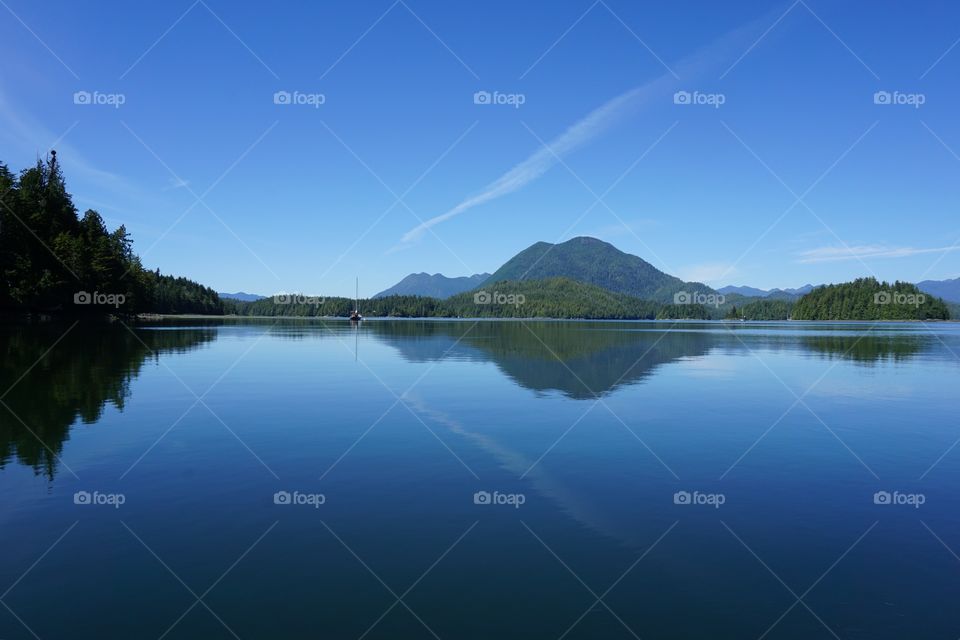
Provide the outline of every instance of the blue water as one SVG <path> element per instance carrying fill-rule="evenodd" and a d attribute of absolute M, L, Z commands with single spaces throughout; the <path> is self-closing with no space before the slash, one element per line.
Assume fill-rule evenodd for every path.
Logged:
<path fill-rule="evenodd" d="M 960 325 L 887 324 L 369 321 L 356 328 L 343 321 L 262 321 L 98 327 L 60 325 L 0 328 L 4 364 L 0 373 L 0 541 L 0 638 L 89 638 L 955 638 L 960 634 L 960 459 L 958 405 Z"/>

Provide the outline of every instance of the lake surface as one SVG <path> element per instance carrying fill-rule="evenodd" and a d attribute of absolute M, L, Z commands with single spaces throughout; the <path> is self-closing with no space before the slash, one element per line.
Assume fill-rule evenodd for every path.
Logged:
<path fill-rule="evenodd" d="M 960 630 L 960 415 L 960 325 L 889 324 L 368 321 L 356 328 L 343 321 L 261 320 L 99 327 L 60 325 L 0 328 L 0 542 L 0 638 L 546 638 L 957 638 Z"/>

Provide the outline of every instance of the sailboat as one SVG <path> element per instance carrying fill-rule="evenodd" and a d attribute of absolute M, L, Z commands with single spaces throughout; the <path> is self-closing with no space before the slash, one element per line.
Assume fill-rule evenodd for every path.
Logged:
<path fill-rule="evenodd" d="M 350 314 L 350 318 L 349 318 L 351 322 L 358 322 L 363 320 L 363 316 L 359 313 L 359 282 L 357 277 L 356 286 L 355 308 Z"/>

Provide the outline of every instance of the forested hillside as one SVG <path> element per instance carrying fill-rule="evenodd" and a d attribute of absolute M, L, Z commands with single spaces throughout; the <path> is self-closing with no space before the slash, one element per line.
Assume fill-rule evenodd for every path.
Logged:
<path fill-rule="evenodd" d="M 184 278 L 177 278 L 144 269 L 132 249 L 132 240 L 123 225 L 109 232 L 97 211 L 89 210 L 80 217 L 67 190 L 55 153 L 15 176 L 4 163 L 0 163 L 0 311 L 57 313 L 65 315 L 131 315 L 144 312 L 221 314 L 225 308 L 214 290 Z"/>
<path fill-rule="evenodd" d="M 710 318 L 710 312 L 701 305 L 669 305 L 611 292 L 599 287 L 563 278 L 551 278 L 543 280 L 506 281 L 493 283 L 482 288 L 443 300 L 416 296 L 392 296 L 358 301 L 362 314 L 373 317 L 455 317 L 522 318 L 535 317 L 603 319 Z M 318 298 L 291 293 L 249 303 L 228 302 L 237 313 L 243 315 L 304 317 L 333 316 L 347 317 L 356 304 L 349 298 Z"/>
<path fill-rule="evenodd" d="M 612 245 L 592 237 L 577 237 L 559 244 L 538 242 L 517 254 L 498 269 L 483 285 L 501 281 L 538 280 L 560 277 L 600 287 L 612 292 L 665 303 L 671 302 L 675 293 L 679 291 L 713 293 L 712 289 L 700 283 L 685 283 L 680 279 L 660 271 L 640 257 L 623 252 Z"/>
<path fill-rule="evenodd" d="M 820 287 L 803 296 L 793 308 L 793 320 L 918 320 L 937 319 L 944 320 L 950 317 L 946 304 L 940 299 L 924 293 L 913 284 L 898 281 L 893 283 L 881 282 L 872 277 L 858 279 L 852 282 Z"/>

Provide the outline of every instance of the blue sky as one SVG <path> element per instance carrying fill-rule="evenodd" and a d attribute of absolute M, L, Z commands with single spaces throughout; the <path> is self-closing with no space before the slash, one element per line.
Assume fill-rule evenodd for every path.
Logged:
<path fill-rule="evenodd" d="M 959 277 L 960 124 L 955 116 L 960 90 L 960 7 L 951 2 L 697 2 L 645 3 L 617 0 L 458 3 L 422 1 L 236 3 L 214 0 L 150 3 L 42 3 L 2 0 L 0 11 L 0 160 L 19 170 L 56 145 L 78 208 L 99 210 L 111 228 L 125 223 L 146 266 L 195 279 L 222 291 L 352 294 L 355 276 L 368 296 L 413 271 L 441 272 L 451 276 L 491 270 L 531 243 L 593 234 L 676 275 L 718 286 L 792 287 L 868 275 L 913 280 Z M 293 104 L 275 103 L 275 92 L 289 92 Z M 495 104 L 474 102 L 476 92 L 488 92 Z"/>

